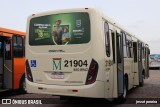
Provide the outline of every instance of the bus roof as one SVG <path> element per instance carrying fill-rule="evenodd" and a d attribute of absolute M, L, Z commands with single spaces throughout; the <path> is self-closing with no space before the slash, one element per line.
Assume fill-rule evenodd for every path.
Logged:
<path fill-rule="evenodd" d="M 4 36 L 2 35 L 5 34 L 12 34 L 24 36 L 26 35 L 25 32 L 18 31 L 5 28 L 0 27 L 0 35 Z"/>

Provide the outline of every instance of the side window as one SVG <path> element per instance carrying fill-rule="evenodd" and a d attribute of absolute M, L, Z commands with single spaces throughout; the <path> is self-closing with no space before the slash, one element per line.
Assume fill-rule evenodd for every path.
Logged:
<path fill-rule="evenodd" d="M 138 57 L 138 61 L 141 62 L 142 60 L 142 43 L 140 42 L 138 44 L 139 46 L 138 47 L 139 49 L 138 54 L 139 52 Z"/>
<path fill-rule="evenodd" d="M 146 51 L 147 51 L 146 47 L 144 47 L 144 57 L 146 60 Z"/>
<path fill-rule="evenodd" d="M 112 44 L 113 56 L 113 61 L 115 64 L 115 33 L 113 32 L 111 33 L 112 37 Z"/>
<path fill-rule="evenodd" d="M 120 50 L 121 46 L 121 35 L 118 33 L 116 33 L 116 43 L 117 47 L 116 45 L 117 49 L 117 62 L 120 63 L 121 63 L 122 58 L 121 60 L 122 57 L 121 54 L 121 48 Z"/>
<path fill-rule="evenodd" d="M 0 40 L 0 50 L 2 50 L 2 42 Z"/>
<path fill-rule="evenodd" d="M 123 38 L 123 46 L 124 54 L 124 58 L 128 57 L 127 56 L 127 52 L 126 43 L 126 35 L 123 33 L 122 32 Z"/>
<path fill-rule="evenodd" d="M 2 41 L 0 41 L 0 57 L 4 56 L 3 55 L 3 50 Z"/>
<path fill-rule="evenodd" d="M 145 48 L 143 43 L 142 46 L 142 58 L 145 58 Z"/>
<path fill-rule="evenodd" d="M 13 53 L 14 57 L 18 57 L 17 58 L 23 57 L 23 38 L 20 36 L 13 36 Z"/>
<path fill-rule="evenodd" d="M 24 50 L 23 48 L 24 55 L 25 57 L 25 49 L 26 37 L 23 38 L 24 43 L 23 41 L 23 46 Z"/>
<path fill-rule="evenodd" d="M 128 58 L 132 58 L 133 57 L 133 53 L 132 42 L 131 36 L 127 35 L 126 36 L 126 42 L 127 46 L 126 44 L 127 48 Z"/>
<path fill-rule="evenodd" d="M 4 43 L 5 51 L 5 60 L 11 60 L 11 40 L 10 39 L 6 39 Z"/>
<path fill-rule="evenodd" d="M 133 46 L 134 58 L 134 62 L 137 62 L 137 42 L 133 42 Z"/>
<path fill-rule="evenodd" d="M 106 53 L 107 57 L 110 57 L 110 42 L 109 31 L 109 27 L 107 22 L 105 22 L 104 25 L 104 29 L 105 39 L 105 43 Z"/>

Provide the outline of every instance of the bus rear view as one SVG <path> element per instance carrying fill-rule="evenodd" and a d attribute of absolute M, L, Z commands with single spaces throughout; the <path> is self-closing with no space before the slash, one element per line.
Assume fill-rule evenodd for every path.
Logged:
<path fill-rule="evenodd" d="M 90 16 L 92 16 L 88 9 L 78 9 L 76 10 L 58 11 L 39 14 L 30 16 L 28 20 L 26 43 L 26 77 L 27 89 L 28 93 L 37 93 L 50 94 L 62 96 L 70 96 L 85 97 L 104 98 L 104 84 L 101 80 L 97 81 L 99 64 L 97 63 L 97 59 L 93 57 L 94 54 L 99 52 L 92 53 L 93 47 L 91 40 L 91 20 Z"/>

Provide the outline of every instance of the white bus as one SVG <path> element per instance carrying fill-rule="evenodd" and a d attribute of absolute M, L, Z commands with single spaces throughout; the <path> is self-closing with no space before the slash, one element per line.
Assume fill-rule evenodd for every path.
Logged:
<path fill-rule="evenodd" d="M 26 43 L 26 84 L 28 93 L 37 93 L 50 94 L 54 95 L 63 96 L 97 98 L 106 98 L 104 99 L 113 98 L 126 98 L 127 91 L 136 86 L 143 86 L 143 79 L 149 76 L 149 71 L 148 66 L 149 62 L 149 46 L 143 42 L 116 23 L 95 9 L 89 8 L 82 8 L 80 9 L 69 9 L 54 11 L 47 12 L 38 14 L 34 14 L 28 18 L 27 32 Z"/>
<path fill-rule="evenodd" d="M 149 58 L 149 67 L 150 69 L 155 68 L 156 68 L 160 69 L 160 54 L 151 54 Z"/>

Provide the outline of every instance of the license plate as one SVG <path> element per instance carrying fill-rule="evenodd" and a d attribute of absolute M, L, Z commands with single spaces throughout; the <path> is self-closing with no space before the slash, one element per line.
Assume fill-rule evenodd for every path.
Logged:
<path fill-rule="evenodd" d="M 63 79 L 64 77 L 64 73 L 60 72 L 55 72 L 51 74 L 51 78 L 56 79 Z"/>

